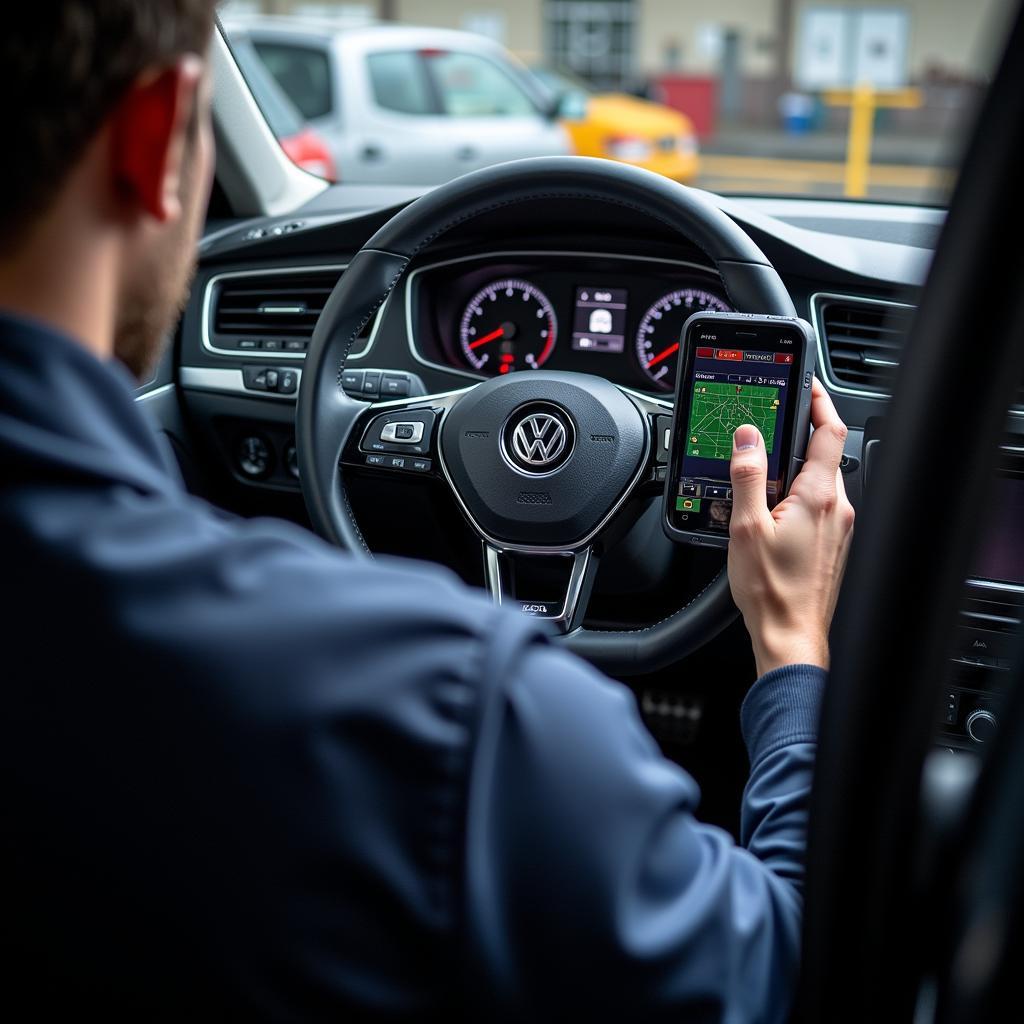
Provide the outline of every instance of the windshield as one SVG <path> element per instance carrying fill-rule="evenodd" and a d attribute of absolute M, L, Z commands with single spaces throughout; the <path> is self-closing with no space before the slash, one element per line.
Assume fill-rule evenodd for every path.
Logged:
<path fill-rule="evenodd" d="M 558 154 L 596 157 L 630 163 L 699 187 L 727 194 L 856 199 L 945 205 L 955 180 L 961 148 L 997 58 L 1012 0 L 814 3 L 800 0 L 552 0 L 378 0 L 368 3 L 233 0 L 221 5 L 223 25 L 275 133 L 281 138 L 261 74 L 265 70 L 329 157 L 341 182 L 432 186 L 482 166 L 520 157 Z"/>

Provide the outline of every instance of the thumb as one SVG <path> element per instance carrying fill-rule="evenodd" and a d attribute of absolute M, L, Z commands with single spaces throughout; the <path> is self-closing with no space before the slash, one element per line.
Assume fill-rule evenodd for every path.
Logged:
<path fill-rule="evenodd" d="M 762 437 L 758 429 L 749 423 L 738 427 L 734 434 L 730 470 L 733 492 L 733 520 L 739 517 L 756 522 L 768 513 L 766 489 L 767 479 L 767 456 Z"/>

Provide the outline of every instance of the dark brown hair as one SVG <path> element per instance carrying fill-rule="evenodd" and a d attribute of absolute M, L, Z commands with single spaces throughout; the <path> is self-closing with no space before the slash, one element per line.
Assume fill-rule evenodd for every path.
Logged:
<path fill-rule="evenodd" d="M 168 63 L 187 53 L 206 53 L 213 24 L 216 0 L 24 0 L 5 9 L 0 37 L 0 91 L 7 113 L 2 120 L 7 150 L 0 162 L 0 242 L 8 243 L 22 232 L 42 211 L 129 85 L 147 68 Z"/>

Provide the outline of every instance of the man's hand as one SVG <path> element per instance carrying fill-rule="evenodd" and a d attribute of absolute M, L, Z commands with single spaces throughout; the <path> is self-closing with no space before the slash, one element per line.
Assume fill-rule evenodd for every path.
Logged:
<path fill-rule="evenodd" d="M 839 469 L 847 430 L 822 385 L 814 379 L 810 417 L 815 428 L 807 448 L 806 462 L 791 486 L 789 495 L 770 512 L 766 500 L 767 456 L 761 433 L 753 425 L 742 425 L 736 430 L 730 468 L 733 490 L 728 569 L 733 596 L 750 634 L 759 675 L 784 665 L 800 663 L 829 667 L 828 632 L 845 566 L 854 520 L 854 511 L 848 499 Z"/>

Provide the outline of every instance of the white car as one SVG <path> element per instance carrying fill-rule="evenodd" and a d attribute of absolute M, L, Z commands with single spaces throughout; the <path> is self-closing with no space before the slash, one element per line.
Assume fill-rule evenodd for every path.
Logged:
<path fill-rule="evenodd" d="M 346 28 L 286 18 L 256 17 L 225 23 L 232 46 L 254 50 L 301 113 L 329 146 L 342 182 L 430 185 L 444 182 L 468 171 L 514 158 L 573 153 L 570 139 L 558 120 L 558 112 L 528 73 L 502 46 L 486 38 L 461 31 L 393 25 Z"/>

